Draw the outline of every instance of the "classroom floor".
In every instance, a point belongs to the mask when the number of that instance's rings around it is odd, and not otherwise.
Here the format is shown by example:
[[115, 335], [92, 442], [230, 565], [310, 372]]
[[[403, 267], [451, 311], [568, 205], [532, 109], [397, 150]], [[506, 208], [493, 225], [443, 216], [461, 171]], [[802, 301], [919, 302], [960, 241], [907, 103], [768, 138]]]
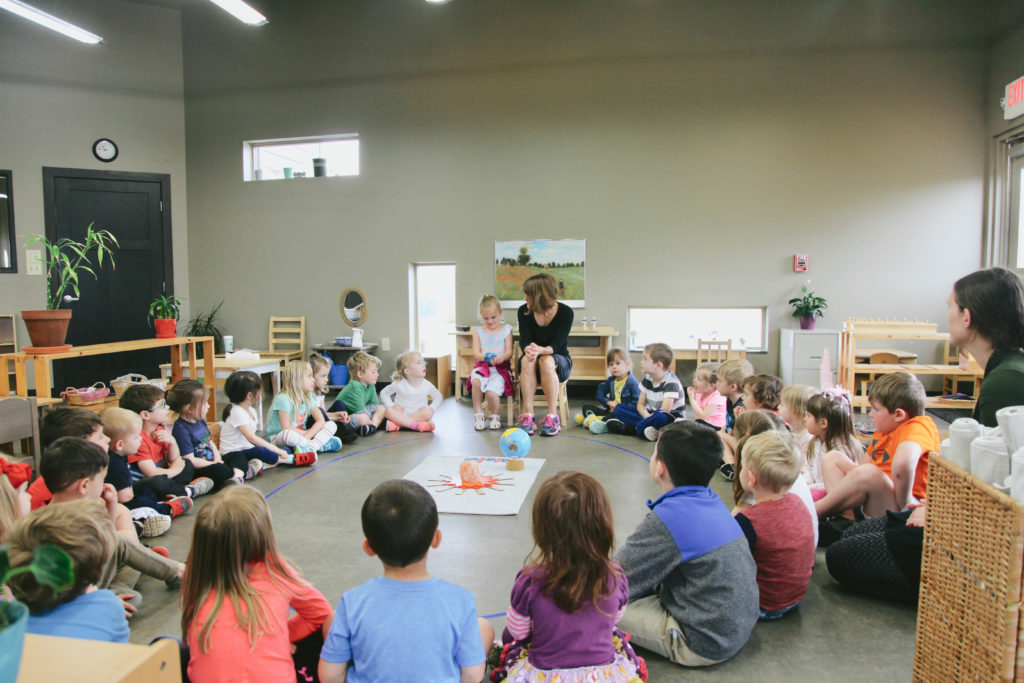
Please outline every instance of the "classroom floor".
[[[335, 604], [344, 591], [380, 574], [379, 562], [361, 552], [360, 507], [367, 492], [383, 480], [402, 477], [428, 455], [498, 455], [498, 432], [473, 432], [469, 401], [445, 400], [435, 419], [439, 429], [432, 436], [409, 432], [381, 433], [358, 441], [335, 454], [326, 454], [314, 468], [281, 467], [267, 471], [252, 483], [270, 502], [279, 549]], [[912, 669], [916, 614], [913, 608], [849, 594], [830, 578], [824, 566], [824, 551], [819, 550], [810, 589], [799, 610], [779, 622], [758, 624], [746, 646], [732, 660], [703, 670], [685, 670], [654, 654], [640, 651], [647, 659], [651, 682], [707, 677], [725, 681], [776, 680], [817, 681], [842, 677], [845, 681], [909, 680]], [[429, 554], [428, 569], [437, 576], [466, 587], [475, 595], [479, 615], [487, 617], [500, 634], [512, 581], [531, 547], [530, 514], [536, 484], [517, 516], [441, 515], [442, 544]], [[647, 511], [645, 501], [660, 495], [647, 470], [653, 444], [633, 437], [593, 435], [573, 424], [553, 439], [535, 437], [528, 457], [545, 458], [538, 482], [563, 469], [581, 470], [595, 476], [608, 490], [613, 506], [617, 541], [621, 544]], [[146, 598], [132, 622], [132, 643], [146, 643], [159, 634], [180, 634], [178, 592], [144, 576], [138, 586]], [[193, 519], [204, 500], [199, 498], [196, 509], [175, 522], [171, 532], [150, 542], [167, 547], [175, 559], [186, 559]], [[716, 474], [711, 486], [724, 498], [729, 495], [729, 483]]]

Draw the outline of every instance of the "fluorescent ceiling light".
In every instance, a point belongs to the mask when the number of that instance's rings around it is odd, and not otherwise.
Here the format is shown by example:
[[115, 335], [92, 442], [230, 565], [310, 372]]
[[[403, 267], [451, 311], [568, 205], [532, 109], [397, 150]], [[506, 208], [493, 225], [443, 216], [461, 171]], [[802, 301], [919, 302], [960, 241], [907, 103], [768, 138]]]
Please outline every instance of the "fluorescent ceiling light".
[[269, 22], [266, 17], [241, 0], [209, 0], [226, 11], [244, 23], [255, 26], [261, 26]]
[[102, 38], [88, 31], [17, 0], [0, 0], [0, 9], [4, 9], [27, 19], [47, 28], [87, 44], [98, 44], [103, 42]]

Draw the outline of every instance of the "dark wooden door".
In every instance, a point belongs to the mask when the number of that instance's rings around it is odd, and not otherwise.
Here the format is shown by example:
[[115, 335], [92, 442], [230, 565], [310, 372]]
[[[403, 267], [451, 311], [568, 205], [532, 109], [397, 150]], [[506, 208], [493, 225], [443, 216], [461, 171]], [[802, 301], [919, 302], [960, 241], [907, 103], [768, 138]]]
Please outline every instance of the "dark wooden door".
[[[118, 240], [113, 266], [105, 261], [102, 268], [95, 268], [98, 280], [86, 275], [79, 280], [80, 296], [78, 301], [62, 304], [73, 311], [67, 341], [73, 345], [90, 345], [152, 337], [154, 333], [147, 320], [149, 304], [157, 294], [173, 292], [169, 193], [170, 177], [164, 174], [125, 173], [71, 169], [43, 168], [47, 237], [52, 240], [67, 237], [77, 241], [84, 239], [87, 227], [109, 230]], [[66, 386], [83, 387], [100, 380], [109, 386], [112, 379], [130, 372], [158, 377], [160, 363], [169, 361], [168, 349], [156, 349], [54, 362], [54, 393]]]

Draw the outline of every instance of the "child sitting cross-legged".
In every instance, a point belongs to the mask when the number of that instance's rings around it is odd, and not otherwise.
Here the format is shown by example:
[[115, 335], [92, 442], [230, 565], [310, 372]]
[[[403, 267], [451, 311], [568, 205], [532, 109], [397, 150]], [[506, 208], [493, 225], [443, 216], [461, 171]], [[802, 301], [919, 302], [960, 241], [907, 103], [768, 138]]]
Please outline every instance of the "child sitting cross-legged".
[[306, 640], [317, 640], [332, 616], [330, 604], [318, 590], [301, 577], [296, 568], [277, 552], [269, 507], [261, 494], [252, 487], [230, 488], [206, 504], [196, 517], [186, 577], [182, 589], [182, 633], [189, 647], [188, 677], [195, 683], [222, 681], [295, 681], [311, 675], [315, 657], [303, 673], [293, 661], [293, 644], [298, 644], [301, 651]]
[[[324, 355], [314, 352], [308, 358], [314, 376], [314, 390], [313, 394], [316, 408], [320, 412], [324, 419], [335, 423], [337, 427], [335, 434], [343, 445], [354, 442], [358, 436], [347, 411], [347, 406], [336, 397], [328, 409], [326, 402], [326, 398], [329, 388], [328, 384], [333, 363]], [[312, 414], [307, 418], [306, 429], [312, 427], [317, 418]]]
[[758, 593], [755, 564], [740, 526], [708, 484], [721, 460], [722, 444], [713, 428], [693, 422], [678, 422], [661, 429], [650, 464], [651, 475], [664, 493], [658, 500], [647, 503], [650, 510], [615, 556], [627, 576], [630, 601], [618, 627], [631, 635], [630, 642], [657, 653], [682, 666], [707, 666], [731, 658], [744, 646], [758, 618]]
[[[367, 497], [362, 507], [363, 551], [370, 556], [379, 556], [384, 574], [342, 594], [320, 656], [319, 677], [323, 683], [346, 681], [383, 681], [478, 682], [485, 674], [485, 650], [494, 640], [494, 629], [486, 621], [477, 618], [474, 598], [468, 590], [429, 575], [426, 566], [428, 551], [441, 543], [437, 510], [433, 498], [421, 485], [405, 480], [391, 480], [378, 485]], [[396, 656], [396, 643], [409, 656]]]
[[720, 393], [717, 388], [718, 379], [716, 363], [704, 363], [697, 368], [694, 374], [692, 386], [687, 388], [687, 396], [690, 406], [696, 420], [707, 424], [717, 430], [722, 430], [726, 427], [727, 415], [727, 398]]
[[392, 382], [380, 393], [380, 398], [385, 408], [386, 430], [390, 432], [404, 428], [421, 432], [434, 431], [435, 425], [431, 419], [444, 397], [439, 391], [426, 377], [426, 362], [418, 351], [407, 351], [396, 358], [396, 370], [392, 375]]
[[[717, 372], [718, 379], [715, 386], [721, 395], [726, 397], [726, 426], [719, 434], [730, 434], [733, 430], [733, 425], [738, 414], [742, 413], [743, 407], [743, 385], [747, 377], [752, 376], [754, 372], [752, 364], [745, 359], [731, 359], [721, 364]], [[729, 481], [734, 481], [734, 459], [732, 451], [724, 448], [723, 460], [718, 471]]]
[[254, 459], [260, 460], [262, 464], [261, 470], [276, 466], [281, 457], [288, 457], [289, 453], [260, 437], [256, 432], [259, 424], [256, 408], [259, 404], [262, 392], [262, 385], [259, 375], [251, 371], [235, 371], [225, 380], [224, 391], [230, 403], [224, 409], [222, 415], [223, 424], [220, 435], [220, 449], [223, 458], [228, 459], [236, 452], [247, 464]]
[[380, 403], [376, 390], [376, 384], [379, 375], [380, 359], [364, 352], [357, 352], [346, 361], [350, 372], [350, 380], [339, 394], [339, 398], [348, 408], [350, 420], [355, 422], [357, 431], [360, 436], [369, 436], [376, 432], [385, 418], [385, 408]]
[[623, 405], [625, 410], [635, 411], [641, 391], [640, 385], [631, 372], [632, 365], [629, 353], [622, 347], [612, 347], [605, 356], [610, 377], [598, 385], [596, 393], [597, 404], [585, 404], [577, 418], [577, 423], [587, 428], [594, 434], [605, 433], [609, 430], [605, 419], [610, 418], [618, 406]]
[[112, 591], [98, 588], [105, 570], [114, 554], [117, 543], [117, 535], [102, 503], [94, 498], [81, 500], [45, 507], [32, 512], [13, 526], [6, 535], [10, 564], [13, 569], [32, 563], [34, 551], [41, 546], [51, 544], [60, 547], [71, 557], [73, 568], [73, 582], [63, 590], [56, 591], [49, 586], [39, 584], [31, 573], [23, 573], [11, 578], [8, 584], [16, 598], [28, 606], [30, 613], [26, 631], [33, 634], [125, 643], [129, 643], [129, 627], [121, 601]]
[[625, 610], [629, 592], [624, 572], [610, 557], [614, 536], [611, 505], [604, 487], [594, 478], [579, 472], [561, 472], [542, 483], [533, 504], [532, 525], [535, 549], [513, 584], [503, 639], [505, 645], [491, 681], [507, 680], [521, 682], [557, 680], [566, 683], [597, 681], [635, 682], [648, 679], [644, 661], [633, 653], [626, 636], [614, 626]]
[[676, 375], [670, 370], [674, 357], [672, 349], [665, 343], [651, 343], [644, 348], [641, 369], [644, 374], [638, 399], [635, 408], [622, 403], [615, 407], [614, 417], [608, 419], [608, 431], [617, 434], [635, 434], [650, 441], [657, 441], [659, 429], [680, 417], [684, 417], [685, 401], [682, 384]]
[[850, 393], [842, 387], [834, 387], [812, 396], [806, 401], [804, 421], [806, 432], [810, 437], [806, 452], [807, 458], [804, 470], [804, 477], [811, 488], [813, 499], [817, 501], [826, 495], [826, 485], [822, 468], [824, 458], [829, 453], [835, 451], [846, 457], [854, 466], [859, 463], [864, 454], [864, 448], [856, 437], [851, 416], [852, 406]]
[[790, 487], [800, 478], [801, 462], [791, 435], [778, 431], [767, 431], [751, 437], [744, 444], [740, 457], [741, 467], [738, 478], [744, 490], [753, 496], [754, 503], [735, 516], [746, 537], [757, 566], [757, 581], [759, 592], [759, 618], [765, 620], [778, 619], [796, 608], [807, 591], [814, 561], [815, 545], [813, 530], [814, 520], [806, 511], [805, 505], [796, 494], [789, 492]]
[[205, 419], [209, 408], [209, 389], [197, 380], [183, 379], [175, 384], [167, 393], [167, 405], [177, 416], [173, 423], [172, 434], [182, 457], [192, 463], [197, 473], [211, 478], [217, 486], [229, 482], [240, 484], [246, 479], [251, 479], [263, 470], [263, 462], [257, 458], [247, 460], [240, 452], [232, 452], [225, 460], [212, 440], [210, 431]]
[[[311, 364], [304, 360], [291, 360], [285, 367], [282, 380], [282, 392], [275, 396], [270, 408], [267, 430], [267, 436], [271, 443], [287, 451], [294, 450], [294, 454], [288, 452], [278, 460], [284, 464], [299, 466], [314, 465], [317, 461], [317, 452], [338, 451], [342, 446], [341, 440], [334, 436], [337, 430], [336, 422], [329, 421], [317, 407], [317, 401], [313, 394], [315, 386]], [[306, 428], [307, 420], [310, 416], [314, 417], [312, 425]]]
[[141, 443], [135, 454], [127, 457], [135, 479], [165, 475], [172, 483], [170, 493], [195, 498], [209, 493], [214, 488], [214, 481], [210, 477], [198, 475], [192, 462], [182, 457], [175, 439], [165, 427], [170, 418], [170, 414], [163, 389], [147, 383], [129, 386], [119, 399], [119, 406], [137, 413], [142, 419]]
[[159, 579], [173, 587], [183, 574], [184, 565], [166, 558], [166, 550], [149, 549], [139, 543], [130, 522], [127, 529], [117, 526], [124, 518], [125, 508], [117, 502], [117, 494], [113, 486], [104, 483], [109, 458], [106, 452], [96, 444], [77, 437], [63, 437], [50, 444], [43, 453], [40, 463], [40, 472], [53, 496], [50, 507], [83, 499], [102, 500], [108, 516], [118, 534], [116, 549], [97, 584], [101, 588], [110, 588], [123, 600], [126, 613], [134, 613], [142, 598], [134, 588], [141, 572]]
[[869, 446], [859, 465], [852, 464], [842, 453], [833, 452], [826, 455], [822, 466], [827, 494], [815, 503], [819, 517], [860, 508], [866, 517], [877, 517], [888, 511], [898, 512], [925, 499], [926, 493], [928, 452], [940, 450], [940, 441], [937, 429], [932, 419], [924, 414], [926, 396], [922, 384], [911, 373], [897, 372], [877, 378], [869, 390], [870, 414], [876, 429]]
[[[193, 505], [192, 499], [186, 496], [176, 496], [171, 492], [174, 486], [164, 474], [133, 481], [127, 457], [134, 455], [141, 445], [142, 418], [136, 413], [120, 407], [110, 407], [101, 412], [104, 432], [110, 441], [108, 448], [109, 463], [105, 480], [116, 489], [118, 502], [133, 510], [140, 508], [150, 508], [173, 518], [189, 511]], [[151, 516], [145, 519], [143, 523], [150, 522]]]

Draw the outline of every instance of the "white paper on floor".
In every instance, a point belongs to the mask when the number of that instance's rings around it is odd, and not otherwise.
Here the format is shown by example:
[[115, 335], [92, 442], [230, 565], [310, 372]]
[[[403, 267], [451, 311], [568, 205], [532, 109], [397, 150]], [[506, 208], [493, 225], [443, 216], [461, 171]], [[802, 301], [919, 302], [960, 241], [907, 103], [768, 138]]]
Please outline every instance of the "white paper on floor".
[[[546, 460], [534, 458], [521, 458], [526, 468], [517, 472], [506, 470], [506, 458], [496, 457], [461, 458], [457, 457], [429, 456], [403, 478], [419, 483], [431, 493], [440, 513], [495, 515], [516, 515]], [[475, 489], [461, 488], [460, 465], [467, 461], [476, 463], [485, 479], [491, 480], [485, 486]]]

